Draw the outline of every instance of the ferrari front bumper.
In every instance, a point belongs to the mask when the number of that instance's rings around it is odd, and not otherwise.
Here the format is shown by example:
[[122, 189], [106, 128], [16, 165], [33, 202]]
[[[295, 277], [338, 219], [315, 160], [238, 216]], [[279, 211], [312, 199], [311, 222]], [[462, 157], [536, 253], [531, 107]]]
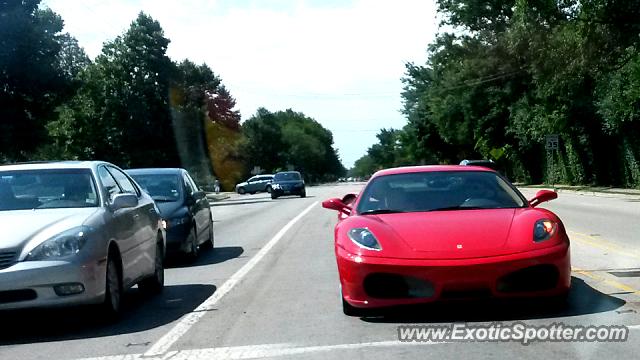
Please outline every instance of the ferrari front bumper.
[[337, 246], [336, 253], [343, 297], [350, 304], [356, 307], [369, 308], [432, 302], [440, 300], [484, 298], [510, 298], [564, 295], [570, 288], [571, 277], [569, 244], [563, 244], [553, 247], [527, 252], [500, 256], [481, 258], [442, 260], [422, 260], [373, 257], [352, 254]]

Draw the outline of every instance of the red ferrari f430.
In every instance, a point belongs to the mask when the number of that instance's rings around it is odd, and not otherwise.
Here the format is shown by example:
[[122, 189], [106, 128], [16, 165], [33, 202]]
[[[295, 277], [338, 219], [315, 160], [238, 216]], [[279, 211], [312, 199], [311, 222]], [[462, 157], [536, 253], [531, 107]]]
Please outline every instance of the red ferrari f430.
[[505, 178], [494, 170], [476, 166], [420, 166], [383, 170], [374, 174], [359, 195], [350, 194], [341, 199], [330, 199], [323, 202], [323, 207], [339, 211], [335, 234], [335, 248], [345, 315], [359, 315], [363, 309], [455, 299], [530, 297], [542, 297], [556, 301], [567, 296], [570, 286], [570, 241], [561, 220], [551, 211], [537, 207], [540, 203], [557, 198], [557, 193], [546, 190], [540, 191], [529, 201]]

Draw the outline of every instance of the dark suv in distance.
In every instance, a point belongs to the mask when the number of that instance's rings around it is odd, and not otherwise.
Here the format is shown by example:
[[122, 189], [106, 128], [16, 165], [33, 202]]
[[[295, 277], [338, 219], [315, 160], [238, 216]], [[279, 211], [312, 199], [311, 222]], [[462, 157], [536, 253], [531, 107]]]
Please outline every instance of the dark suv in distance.
[[285, 172], [280, 172], [275, 174], [271, 185], [271, 198], [274, 199], [284, 195], [296, 195], [302, 197], [306, 197], [305, 183], [300, 173], [296, 171], [287, 171]]
[[197, 259], [200, 247], [213, 249], [214, 245], [213, 222], [210, 205], [205, 193], [199, 189], [190, 175], [185, 169], [173, 168], [149, 168], [147, 169], [131, 169], [126, 171], [151, 197], [156, 203], [165, 222], [167, 250], [168, 255], [179, 253], [186, 255], [189, 260], [193, 261]]

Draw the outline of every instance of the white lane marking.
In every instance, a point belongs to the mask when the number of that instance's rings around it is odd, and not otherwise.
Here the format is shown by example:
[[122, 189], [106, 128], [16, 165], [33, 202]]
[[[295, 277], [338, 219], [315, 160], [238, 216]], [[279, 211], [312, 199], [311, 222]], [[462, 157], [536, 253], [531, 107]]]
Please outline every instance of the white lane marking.
[[214, 292], [215, 293], [202, 303], [193, 311], [185, 316], [167, 333], [154, 344], [143, 356], [158, 356], [167, 352], [171, 347], [177, 341], [195, 324], [224, 296], [247, 275], [258, 262], [271, 250], [290, 228], [319, 203], [316, 201], [309, 206], [284, 226], [261, 250]]
[[89, 358], [81, 359], [84, 360], [161, 360], [168, 359], [175, 360], [198, 359], [216, 360], [237, 359], [259, 359], [315, 353], [324, 352], [367, 349], [373, 348], [396, 347], [424, 346], [440, 344], [444, 344], [448, 342], [434, 342], [430, 341], [420, 342], [401, 342], [397, 340], [386, 341], [343, 344], [311, 346], [296, 346], [292, 344], [272, 344], [198, 349], [173, 351], [155, 356], [149, 356], [142, 354], [131, 354]]

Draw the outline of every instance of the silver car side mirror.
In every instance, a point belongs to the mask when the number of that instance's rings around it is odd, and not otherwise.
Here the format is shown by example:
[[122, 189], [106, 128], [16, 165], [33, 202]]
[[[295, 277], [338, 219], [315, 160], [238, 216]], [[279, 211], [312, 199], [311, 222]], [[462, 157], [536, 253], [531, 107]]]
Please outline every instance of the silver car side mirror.
[[113, 211], [126, 208], [132, 208], [138, 206], [138, 197], [134, 194], [130, 194], [119, 194], [115, 195], [111, 202], [110, 206]]

